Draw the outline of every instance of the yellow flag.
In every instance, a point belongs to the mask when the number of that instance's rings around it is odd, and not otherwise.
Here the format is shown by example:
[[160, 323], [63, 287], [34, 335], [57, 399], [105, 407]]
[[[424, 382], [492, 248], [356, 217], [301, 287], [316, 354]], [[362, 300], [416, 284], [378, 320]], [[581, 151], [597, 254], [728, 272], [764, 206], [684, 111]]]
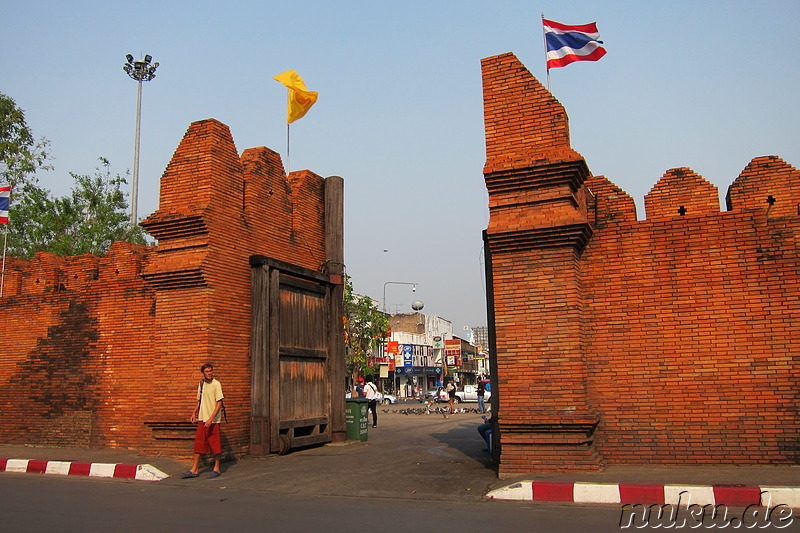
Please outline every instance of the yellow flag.
[[308, 91], [301, 77], [293, 70], [288, 70], [274, 77], [274, 78], [288, 88], [288, 96], [287, 125], [303, 117], [317, 100], [319, 94], [315, 91]]

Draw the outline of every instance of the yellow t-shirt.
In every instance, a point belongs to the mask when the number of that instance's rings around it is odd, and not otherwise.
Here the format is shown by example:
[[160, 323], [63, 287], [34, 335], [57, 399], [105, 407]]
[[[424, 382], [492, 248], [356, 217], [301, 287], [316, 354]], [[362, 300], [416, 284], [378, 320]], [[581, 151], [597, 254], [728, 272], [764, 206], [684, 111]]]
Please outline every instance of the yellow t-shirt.
[[[197, 421], [207, 421], [211, 416], [216, 408], [217, 402], [224, 398], [220, 383], [214, 378], [211, 383], [206, 383], [204, 379], [198, 386], [197, 397], [200, 402], [200, 407]], [[212, 423], [220, 423], [222, 416], [221, 408]], [[202, 400], [201, 397], [201, 384], [202, 386]]]

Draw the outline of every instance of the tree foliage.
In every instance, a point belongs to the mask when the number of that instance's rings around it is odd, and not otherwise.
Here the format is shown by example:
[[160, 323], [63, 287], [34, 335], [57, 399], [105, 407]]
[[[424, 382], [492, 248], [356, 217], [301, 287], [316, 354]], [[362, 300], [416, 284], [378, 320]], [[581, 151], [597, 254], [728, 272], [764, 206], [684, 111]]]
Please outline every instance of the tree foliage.
[[38, 251], [45, 251], [61, 255], [104, 254], [114, 241], [121, 240], [145, 244], [144, 233], [139, 226], [132, 228], [127, 215], [128, 205], [126, 196], [121, 187], [126, 184], [126, 179], [117, 174], [112, 176], [109, 162], [102, 158], [94, 176], [70, 173], [74, 185], [69, 196], [56, 197], [48, 190], [38, 185], [37, 172], [51, 169], [47, 148], [50, 143], [45, 139], [36, 141], [25, 120], [24, 113], [11, 98], [0, 93], [0, 179], [12, 186], [9, 214], [7, 255], [30, 259]]
[[390, 325], [387, 316], [379, 310], [371, 298], [355, 294], [348, 275], [345, 286], [344, 309], [345, 342], [347, 371], [355, 379], [360, 376], [374, 373], [375, 369], [370, 364], [372, 355], [385, 339]]
[[48, 162], [50, 158], [49, 151], [49, 141], [44, 138], [37, 141], [27, 124], [24, 115], [24, 111], [18, 107], [12, 98], [0, 93], [0, 183], [7, 183], [15, 188], [31, 180], [35, 181], [35, 171], [52, 169]]
[[38, 251], [45, 251], [60, 255], [104, 254], [115, 241], [122, 240], [145, 244], [144, 234], [140, 227], [131, 228], [127, 212], [128, 206], [126, 197], [121, 188], [127, 181], [119, 175], [112, 175], [109, 162], [105, 158], [100, 158], [101, 165], [93, 176], [70, 173], [74, 183], [70, 196], [55, 197], [47, 190], [30, 183], [23, 184], [19, 193], [15, 195], [9, 212], [10, 230], [8, 241], [8, 254], [29, 259]]

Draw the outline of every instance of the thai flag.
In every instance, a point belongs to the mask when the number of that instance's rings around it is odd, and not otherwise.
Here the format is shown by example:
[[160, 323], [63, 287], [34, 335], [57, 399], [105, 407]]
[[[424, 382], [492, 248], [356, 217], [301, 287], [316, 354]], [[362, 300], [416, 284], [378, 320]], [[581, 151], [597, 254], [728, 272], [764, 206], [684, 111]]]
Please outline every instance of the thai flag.
[[606, 50], [601, 46], [602, 42], [598, 40], [600, 36], [595, 23], [570, 26], [548, 20], [542, 18], [545, 33], [547, 69], [565, 66], [576, 61], [597, 61], [606, 54]]
[[9, 186], [0, 187], [0, 224], [8, 224], [9, 220], [8, 215], [9, 208], [11, 187]]

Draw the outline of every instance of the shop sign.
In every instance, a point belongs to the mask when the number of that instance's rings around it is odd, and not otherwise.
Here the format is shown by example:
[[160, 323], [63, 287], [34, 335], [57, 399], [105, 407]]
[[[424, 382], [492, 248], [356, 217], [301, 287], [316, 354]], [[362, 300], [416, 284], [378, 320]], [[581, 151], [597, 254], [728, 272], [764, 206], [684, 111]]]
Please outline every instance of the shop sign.
[[441, 367], [417, 366], [410, 366], [408, 367], [396, 368], [395, 373], [399, 375], [430, 375], [439, 374], [443, 371]]
[[403, 348], [403, 366], [409, 367], [413, 365], [413, 345], [404, 344], [402, 350]]

